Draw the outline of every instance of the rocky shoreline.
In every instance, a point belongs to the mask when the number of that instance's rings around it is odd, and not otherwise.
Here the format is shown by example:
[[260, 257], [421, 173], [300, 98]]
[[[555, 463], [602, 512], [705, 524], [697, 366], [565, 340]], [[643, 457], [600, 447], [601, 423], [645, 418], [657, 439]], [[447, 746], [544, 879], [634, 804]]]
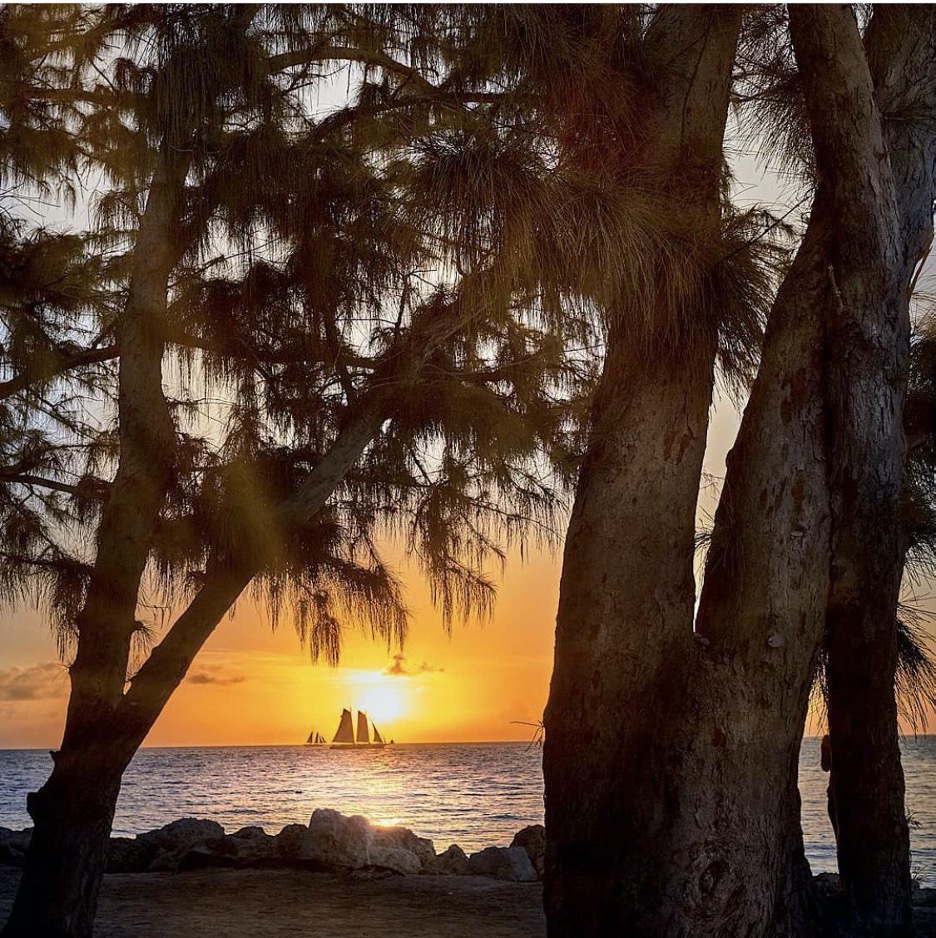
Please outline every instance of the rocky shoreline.
[[[542, 877], [546, 836], [542, 825], [529, 826], [518, 832], [508, 847], [492, 846], [469, 855], [456, 843], [437, 854], [433, 842], [402, 827], [378, 827], [359, 816], [347, 817], [332, 809], [316, 809], [307, 826], [292, 823], [273, 836], [260, 827], [245, 827], [229, 835], [216, 821], [188, 818], [174, 821], [161, 828], [131, 837], [111, 837], [107, 866], [107, 873], [145, 873], [210, 869], [296, 868], [322, 872], [349, 872], [378, 874], [481, 875], [512, 882], [535, 882]], [[14, 831], [0, 827], [0, 865], [21, 867], [32, 830]]]
[[[508, 846], [491, 846], [469, 855], [455, 843], [438, 854], [432, 841], [401, 827], [380, 827], [359, 816], [347, 817], [332, 809], [316, 809], [308, 825], [290, 824], [273, 836], [260, 827], [246, 827], [228, 835], [217, 821], [184, 818], [135, 837], [111, 837], [107, 868], [108, 874], [167, 874], [186, 872], [196, 875], [218, 870], [258, 871], [297, 870], [312, 874], [343, 874], [360, 883], [391, 877], [417, 878], [429, 886], [429, 877], [453, 877], [447, 882], [464, 892], [467, 878], [486, 877], [507, 884], [537, 884], [542, 879], [545, 849], [545, 828], [537, 824], [519, 830]], [[0, 827], [0, 867], [7, 867], [12, 875], [22, 866], [32, 830], [14, 831]], [[936, 888], [917, 887], [914, 891], [914, 913], [919, 935], [936, 938]], [[824, 872], [814, 877], [830, 933], [844, 933], [835, 925], [840, 916], [838, 876]], [[115, 881], [145, 881], [153, 876], [126, 879], [118, 875]]]

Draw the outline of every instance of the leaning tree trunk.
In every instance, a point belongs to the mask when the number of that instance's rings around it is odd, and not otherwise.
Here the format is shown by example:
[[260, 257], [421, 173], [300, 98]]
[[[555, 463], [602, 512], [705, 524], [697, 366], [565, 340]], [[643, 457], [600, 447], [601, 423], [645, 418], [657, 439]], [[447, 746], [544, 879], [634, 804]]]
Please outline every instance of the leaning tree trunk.
[[[833, 405], [839, 427], [853, 426], [859, 432], [834, 436], [834, 462], [841, 472], [834, 477], [833, 578], [827, 622], [828, 714], [833, 764], [832, 781], [837, 813], [839, 866], [845, 891], [849, 933], [886, 936], [912, 933], [909, 833], [906, 821], [895, 690], [897, 605], [905, 551], [901, 530], [902, 438], [900, 422], [907, 368], [909, 305], [914, 277], [932, 242], [936, 136], [933, 56], [934, 14], [929, 6], [877, 6], [864, 41], [877, 100], [885, 121], [885, 137], [891, 160], [900, 225], [898, 257], [899, 298], [891, 310], [881, 309], [882, 321], [870, 320], [837, 333], [830, 358], [836, 398]], [[863, 395], [848, 386], [856, 381], [864, 385]], [[870, 332], [874, 340], [866, 345], [860, 339]]]
[[[331, 447], [295, 491], [271, 511], [268, 528], [232, 546], [235, 555], [211, 558], [201, 588], [125, 688], [129, 635], [118, 627], [128, 621], [133, 628], [129, 589], [124, 589], [122, 618], [117, 604], [104, 602], [108, 592], [89, 593], [79, 641], [91, 634], [99, 659], [109, 647], [100, 633], [84, 623], [113, 628], [109, 668], [88, 666], [89, 654], [72, 668], [72, 681], [82, 680], [72, 691], [63, 746], [54, 756], [53, 772], [47, 783], [27, 801], [35, 827], [21, 884], [2, 938], [87, 938], [91, 933], [122, 774], [209, 636], [269, 558], [271, 530], [283, 536], [312, 522], [392, 413], [400, 385], [416, 382], [437, 350], [476, 317], [478, 304], [457, 299], [444, 312], [436, 308], [400, 338], [371, 376], [370, 386], [357, 397]], [[99, 565], [109, 570], [103, 547], [113, 550], [119, 532], [127, 549], [112, 562], [120, 569], [130, 561], [131, 530], [149, 545], [140, 512], [162, 504], [154, 473], [168, 470], [160, 456], [172, 452], [172, 439], [163, 439], [162, 452], [141, 463], [140, 439], [152, 443], [159, 438], [150, 425], [149, 435], [132, 433], [114, 483], [99, 536]], [[155, 177], [139, 241], [150, 248], [142, 265], [151, 274], [159, 256], [156, 234], [166, 206], [162, 178]], [[156, 371], [150, 370], [151, 384], [137, 384], [136, 402], [143, 399], [142, 388], [155, 389]], [[122, 502], [114, 493], [134, 492], [138, 501]], [[139, 584], [146, 552], [132, 569]], [[146, 310], [136, 299], [126, 307], [137, 315]], [[124, 519], [119, 507], [137, 505], [132, 517]], [[140, 412], [159, 418], [155, 399], [149, 398], [153, 407]], [[130, 349], [138, 333], [125, 325], [131, 336]], [[88, 702], [89, 687], [100, 695]], [[112, 650], [114, 643], [124, 650], [121, 656]], [[111, 597], [118, 596], [111, 578]], [[132, 407], [127, 423], [134, 425]], [[144, 480], [142, 465], [151, 473]], [[155, 305], [147, 313], [159, 315]]]
[[169, 275], [176, 262], [172, 228], [188, 158], [164, 151], [152, 182], [135, 247], [133, 271], [126, 305], [118, 323], [118, 341], [121, 349], [118, 404], [121, 459], [103, 511], [97, 539], [97, 556], [83, 609], [78, 618], [78, 649], [70, 674], [72, 687], [61, 749], [54, 754], [54, 770], [44, 786], [28, 798], [28, 809], [35, 825], [20, 886], [2, 938], [83, 938], [90, 937], [122, 772], [131, 756], [121, 749], [112, 729], [125, 685], [140, 584], [172, 464], [176, 434], [162, 389], [161, 361]]

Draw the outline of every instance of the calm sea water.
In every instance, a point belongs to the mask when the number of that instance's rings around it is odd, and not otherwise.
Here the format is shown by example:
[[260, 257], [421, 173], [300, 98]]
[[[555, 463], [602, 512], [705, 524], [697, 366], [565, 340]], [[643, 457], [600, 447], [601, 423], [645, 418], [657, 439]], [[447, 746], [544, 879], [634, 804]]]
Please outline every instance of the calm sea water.
[[[543, 794], [540, 750], [515, 743], [398, 745], [382, 750], [338, 751], [308, 747], [265, 747], [144, 749], [138, 753], [127, 771], [117, 811], [114, 833], [126, 835], [152, 829], [182, 816], [207, 817], [218, 821], [230, 832], [247, 825], [259, 825], [274, 833], [288, 823], [306, 823], [316, 807], [332, 807], [346, 814], [361, 814], [378, 824], [400, 824], [434, 840], [438, 851], [455, 842], [470, 852], [492, 844], [508, 844], [518, 828], [543, 821]], [[914, 872], [924, 882], [936, 886], [936, 736], [904, 739], [903, 753], [908, 809], [914, 822], [911, 832]], [[806, 851], [814, 872], [835, 871], [834, 845], [826, 810], [826, 775], [820, 771], [817, 739], [807, 738], [801, 749], [800, 774]], [[48, 753], [40, 750], [0, 751], [0, 826], [21, 828], [29, 825], [24, 796], [40, 785], [52, 767]]]

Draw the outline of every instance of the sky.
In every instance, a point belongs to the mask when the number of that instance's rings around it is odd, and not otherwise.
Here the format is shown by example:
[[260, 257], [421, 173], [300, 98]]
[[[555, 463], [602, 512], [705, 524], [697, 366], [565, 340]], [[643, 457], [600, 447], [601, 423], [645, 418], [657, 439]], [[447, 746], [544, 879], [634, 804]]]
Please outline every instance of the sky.
[[[250, 600], [241, 600], [234, 616], [221, 622], [146, 740], [148, 746], [253, 745], [299, 744], [315, 729], [331, 739], [343, 707], [367, 710], [385, 738], [401, 742], [530, 740], [542, 715], [549, 689], [561, 555], [532, 549], [524, 559], [512, 552], [499, 583], [498, 600], [491, 620], [458, 625], [447, 635], [417, 570], [401, 556], [396, 557], [412, 616], [411, 630], [402, 653], [349, 630], [339, 668], [312, 664], [286, 620], [274, 632]], [[56, 659], [53, 637], [34, 609], [20, 608], [0, 612], [0, 748], [55, 748], [60, 741], [68, 690], [67, 670]], [[724, 471], [724, 456], [737, 428], [737, 412], [724, 400], [716, 411], [710, 431], [706, 470], [720, 476]]]
[[[349, 629], [339, 668], [312, 664], [286, 620], [275, 633], [249, 600], [240, 601], [233, 616], [221, 622], [145, 741], [148, 746], [265, 745], [301, 744], [314, 729], [331, 739], [343, 707], [366, 710], [386, 738], [401, 742], [530, 740], [545, 707], [552, 664], [553, 634], [561, 568], [561, 547], [553, 554], [532, 550], [525, 558], [511, 552], [499, 584], [497, 605], [489, 622], [458, 625], [447, 635], [416, 569], [402, 555], [392, 555], [405, 586], [412, 623], [404, 650], [385, 647]], [[56, 658], [54, 639], [34, 608], [0, 609], [0, 748], [55, 748], [60, 742], [68, 690], [67, 670]], [[777, 176], [742, 154], [734, 154], [737, 201], [768, 203], [778, 215], [795, 204], [797, 197]], [[717, 478], [724, 476], [724, 458], [736, 434], [739, 418], [733, 403], [722, 397], [715, 401], [704, 470]], [[929, 584], [921, 585], [916, 598], [922, 605], [935, 608]], [[699, 506], [708, 513], [714, 512], [714, 493], [703, 491]], [[813, 718], [806, 730], [814, 733], [819, 725]]]

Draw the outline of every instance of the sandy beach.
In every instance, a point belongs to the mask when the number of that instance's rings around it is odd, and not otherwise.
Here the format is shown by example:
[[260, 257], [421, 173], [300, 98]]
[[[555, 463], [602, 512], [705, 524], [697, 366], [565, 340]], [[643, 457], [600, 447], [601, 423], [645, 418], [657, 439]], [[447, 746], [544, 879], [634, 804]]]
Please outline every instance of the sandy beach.
[[[378, 878], [291, 870], [253, 870], [106, 875], [95, 930], [96, 938], [162, 938], [179, 934], [191, 938], [254, 938], [261, 935], [270, 938], [424, 938], [545, 938], [541, 884], [506, 883], [492, 878], [475, 876], [382, 876]], [[0, 867], [0, 923], [7, 918], [18, 878], [16, 869]]]
[[[542, 906], [542, 884], [505, 882], [484, 876], [415, 876], [323, 873], [298, 870], [249, 869], [112, 875], [105, 876], [94, 938], [165, 938], [178, 934], [190, 938], [301, 938], [534, 938], [545, 938], [546, 928]], [[919, 892], [914, 915], [919, 938], [936, 938], [936, 889]], [[7, 918], [20, 871], [0, 866], [0, 924]]]

